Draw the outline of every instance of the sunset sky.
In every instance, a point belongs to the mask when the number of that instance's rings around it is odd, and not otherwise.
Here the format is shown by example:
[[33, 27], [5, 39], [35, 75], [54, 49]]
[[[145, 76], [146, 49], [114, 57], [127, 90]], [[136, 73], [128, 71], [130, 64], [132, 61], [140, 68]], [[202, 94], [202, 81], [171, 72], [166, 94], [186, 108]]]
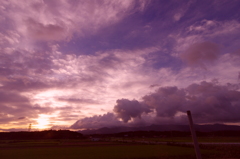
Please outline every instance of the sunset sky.
[[191, 109], [195, 123], [201, 124], [210, 123], [240, 124], [240, 0], [234, 0], [23, 0], [0, 0], [0, 7], [0, 131], [27, 130], [30, 122], [34, 130], [49, 129], [79, 129], [121, 126], [136, 126], [156, 124], [187, 124], [186, 111]]

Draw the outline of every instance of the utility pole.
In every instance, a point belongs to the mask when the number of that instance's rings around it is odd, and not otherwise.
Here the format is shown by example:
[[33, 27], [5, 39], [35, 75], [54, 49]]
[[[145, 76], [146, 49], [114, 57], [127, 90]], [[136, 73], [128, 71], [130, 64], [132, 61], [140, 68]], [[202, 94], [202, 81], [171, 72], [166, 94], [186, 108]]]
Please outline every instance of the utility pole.
[[31, 125], [33, 124], [29, 124], [28, 132], [29, 131], [30, 133], [31, 129]]
[[240, 71], [238, 77], [238, 82], [240, 82]]
[[202, 159], [200, 151], [199, 146], [196, 135], [195, 130], [193, 124], [192, 115], [191, 117], [191, 112], [189, 111], [187, 111], [187, 115], [188, 115], [189, 122], [191, 133], [192, 138], [194, 143], [195, 152], [197, 159]]

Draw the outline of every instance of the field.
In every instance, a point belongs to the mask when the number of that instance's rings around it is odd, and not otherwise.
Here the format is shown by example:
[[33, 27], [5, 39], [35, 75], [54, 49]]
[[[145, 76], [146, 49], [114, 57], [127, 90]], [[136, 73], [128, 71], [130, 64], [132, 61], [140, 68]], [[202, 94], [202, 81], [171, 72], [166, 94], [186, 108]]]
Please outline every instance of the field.
[[[130, 143], [111, 141], [101, 141], [95, 142], [87, 140], [24, 140], [10, 141], [2, 140], [0, 143], [0, 158], [3, 159], [56, 159], [176, 159], [180, 158], [191, 159], [196, 158], [193, 147], [191, 146], [156, 145], [135, 143]], [[240, 146], [234, 145], [209, 145], [205, 146], [201, 146], [201, 151], [203, 159], [214, 158], [240, 158], [240, 151], [239, 153]], [[189, 140], [183, 138], [172, 138], [167, 141], [183, 141], [185, 142]], [[231, 142], [234, 139], [228, 138], [231, 140], [225, 139], [220, 139], [215, 139], [220, 142], [227, 141]], [[154, 139], [143, 139], [146, 140], [152, 141]]]
[[[114, 140], [120, 140], [137, 141], [145, 141], [162, 142], [192, 142], [192, 141], [191, 137], [168, 137], [164, 138], [114, 138]], [[197, 138], [199, 143], [212, 143], [210, 142], [219, 143], [228, 143], [239, 142], [240, 144], [240, 137], [199, 137]]]

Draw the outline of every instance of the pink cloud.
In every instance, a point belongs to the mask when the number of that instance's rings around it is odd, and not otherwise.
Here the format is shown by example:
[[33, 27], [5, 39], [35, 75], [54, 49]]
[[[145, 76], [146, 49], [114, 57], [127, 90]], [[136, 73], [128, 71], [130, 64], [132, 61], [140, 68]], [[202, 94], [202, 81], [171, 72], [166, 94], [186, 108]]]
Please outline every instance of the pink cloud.
[[47, 40], [45, 41], [52, 40], [60, 40], [65, 38], [65, 35], [63, 34], [66, 34], [64, 28], [63, 28], [60, 26], [52, 24], [45, 25], [41, 23], [37, 22], [32, 19], [29, 19], [26, 21], [27, 25], [27, 29], [30, 36], [31, 37], [35, 39], [42, 40]]
[[[100, 28], [117, 22], [127, 15], [131, 13], [131, 9], [136, 5], [143, 6], [137, 9], [141, 9], [144, 6], [145, 2], [138, 2], [131, 0], [121, 0], [110, 1], [106, 0], [101, 3], [94, 1], [67, 1], [59, 0], [55, 1], [54, 0], [50, 1], [27, 1], [23, 2], [19, 1], [3, 2], [0, 4], [6, 9], [2, 12], [8, 20], [12, 21], [12, 27], [18, 31], [22, 35], [28, 38], [29, 36], [37, 40], [67, 40], [71, 39], [72, 35], [76, 33], [81, 36], [87, 33], [95, 33]], [[4, 23], [4, 19], [2, 22]]]
[[105, 113], [107, 114], [100, 115], [96, 115], [92, 117], [87, 117], [77, 121], [71, 126], [71, 128], [76, 129], [87, 128], [85, 129], [99, 128], [111, 126], [118, 126], [122, 125], [120, 121], [118, 121], [114, 114], [110, 113]]

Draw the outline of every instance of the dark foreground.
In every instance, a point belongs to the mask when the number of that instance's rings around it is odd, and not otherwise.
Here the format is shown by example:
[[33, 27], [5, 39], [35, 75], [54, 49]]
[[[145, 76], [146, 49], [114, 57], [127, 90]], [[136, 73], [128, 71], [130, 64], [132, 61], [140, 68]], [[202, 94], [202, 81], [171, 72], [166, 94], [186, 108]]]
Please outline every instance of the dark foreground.
[[[69, 159], [132, 159], [184, 159], [191, 159], [196, 158], [195, 156], [193, 147], [189, 145], [171, 145], [171, 143], [168, 145], [154, 145], [152, 144], [128, 143], [117, 141], [91, 141], [84, 139], [86, 140], [13, 140], [5, 140], [0, 141], [0, 158], [3, 159]], [[201, 151], [203, 159], [217, 158], [234, 159], [240, 158], [240, 145], [225, 145], [201, 145]]]

